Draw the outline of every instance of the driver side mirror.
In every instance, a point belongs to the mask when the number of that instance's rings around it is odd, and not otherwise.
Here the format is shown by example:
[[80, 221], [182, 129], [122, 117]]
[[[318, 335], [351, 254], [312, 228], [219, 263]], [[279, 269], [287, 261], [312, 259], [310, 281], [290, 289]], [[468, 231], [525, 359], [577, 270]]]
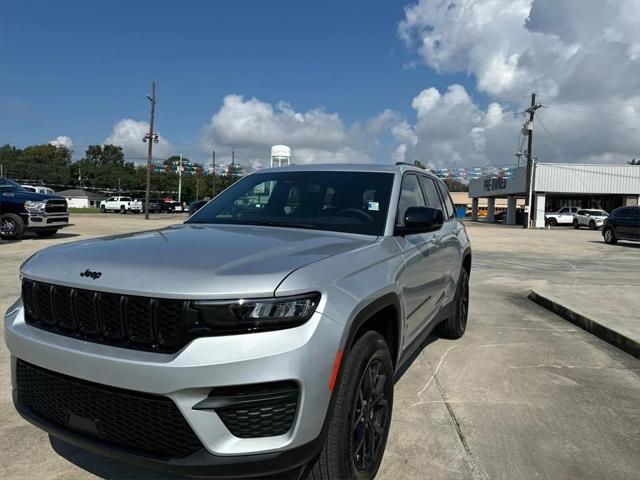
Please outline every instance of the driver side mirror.
[[441, 210], [428, 207], [410, 207], [405, 211], [404, 226], [396, 227], [395, 234], [402, 236], [412, 234], [425, 233], [438, 230], [442, 227], [443, 221], [443, 215]]

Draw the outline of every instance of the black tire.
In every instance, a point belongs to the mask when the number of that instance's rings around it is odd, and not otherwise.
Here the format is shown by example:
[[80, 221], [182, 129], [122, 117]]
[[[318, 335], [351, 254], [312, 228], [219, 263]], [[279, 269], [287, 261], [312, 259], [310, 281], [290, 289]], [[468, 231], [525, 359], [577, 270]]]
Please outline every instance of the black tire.
[[127, 212], [126, 208], [123, 206], [121, 206], [120, 209], [120, 213], [122, 214], [126, 214]]
[[21, 217], [16, 214], [8, 213], [0, 216], [0, 235], [3, 239], [16, 240], [20, 239], [24, 236], [25, 227], [24, 223]]
[[551, 226], [557, 226], [558, 223], [556, 219], [554, 218], [550, 218], [546, 220], [546, 225]]
[[107, 211], [105, 206], [103, 205], [101, 205], [100, 208], [100, 212], [102, 213], [106, 213]]
[[40, 237], [45, 238], [54, 236], [58, 231], [58, 229], [48, 229], [44, 230], [35, 230], [35, 233]]
[[573, 222], [573, 228], [575, 229], [579, 229], [580, 226], [578, 220], [574, 219]]
[[618, 240], [613, 229], [609, 227], [610, 228], [606, 228], [603, 232], [603, 236], [605, 243], [610, 244], [616, 244]]
[[[382, 460], [390, 426], [393, 402], [393, 365], [389, 349], [384, 339], [378, 332], [368, 331], [358, 339], [342, 361], [341, 377], [334, 393], [337, 397], [324, 447], [318, 457], [309, 463], [303, 473], [302, 478], [308, 480], [320, 480], [349, 479], [366, 480], [374, 478]], [[366, 456], [367, 439], [373, 440], [368, 445], [374, 454]], [[371, 404], [375, 405], [373, 409], [369, 408]]]
[[595, 221], [591, 220], [589, 223], [589, 229], [592, 230], [596, 230], [596, 225]]
[[469, 274], [465, 268], [462, 267], [457, 287], [453, 315], [439, 324], [438, 328], [440, 336], [450, 339], [458, 339], [464, 335], [466, 328], [468, 316], [469, 294]]

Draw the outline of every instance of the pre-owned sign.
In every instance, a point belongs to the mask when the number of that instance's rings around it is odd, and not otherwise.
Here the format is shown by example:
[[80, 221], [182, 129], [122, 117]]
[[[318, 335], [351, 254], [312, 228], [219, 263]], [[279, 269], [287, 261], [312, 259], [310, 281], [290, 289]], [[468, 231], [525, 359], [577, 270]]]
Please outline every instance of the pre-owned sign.
[[507, 177], [495, 177], [493, 178], [484, 179], [484, 189], [483, 187], [484, 192], [489, 192], [497, 190], [503, 190], [507, 188]]

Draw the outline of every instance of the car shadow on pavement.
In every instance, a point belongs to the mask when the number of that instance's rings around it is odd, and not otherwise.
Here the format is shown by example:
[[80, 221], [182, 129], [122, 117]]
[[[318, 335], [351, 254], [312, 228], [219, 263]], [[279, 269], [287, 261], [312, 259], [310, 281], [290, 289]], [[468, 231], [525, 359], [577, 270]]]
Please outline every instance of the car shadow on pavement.
[[88, 472], [101, 478], [114, 480], [137, 479], [152, 479], [156, 480], [175, 479], [184, 479], [188, 478], [173, 473], [150, 469], [135, 465], [121, 462], [117, 460], [92, 453], [70, 444], [53, 436], [49, 436], [49, 440], [52, 447], [57, 453], [68, 461]]
[[[619, 241], [615, 244], [610, 246], [615, 247], [619, 247], [619, 246], [631, 248], [640, 248], [640, 243], [627, 242], [623, 241]], [[607, 244], [603, 241], [591, 240], [588, 242], [592, 243], [601, 244]]]

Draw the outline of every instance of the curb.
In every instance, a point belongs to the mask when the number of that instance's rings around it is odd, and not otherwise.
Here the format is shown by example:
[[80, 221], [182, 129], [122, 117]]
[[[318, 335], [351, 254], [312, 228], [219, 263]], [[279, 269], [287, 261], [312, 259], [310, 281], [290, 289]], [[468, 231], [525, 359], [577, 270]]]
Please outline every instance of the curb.
[[594, 320], [576, 312], [532, 290], [528, 298], [533, 301], [588, 332], [637, 358], [640, 358], [640, 344], [639, 342], [616, 331]]

